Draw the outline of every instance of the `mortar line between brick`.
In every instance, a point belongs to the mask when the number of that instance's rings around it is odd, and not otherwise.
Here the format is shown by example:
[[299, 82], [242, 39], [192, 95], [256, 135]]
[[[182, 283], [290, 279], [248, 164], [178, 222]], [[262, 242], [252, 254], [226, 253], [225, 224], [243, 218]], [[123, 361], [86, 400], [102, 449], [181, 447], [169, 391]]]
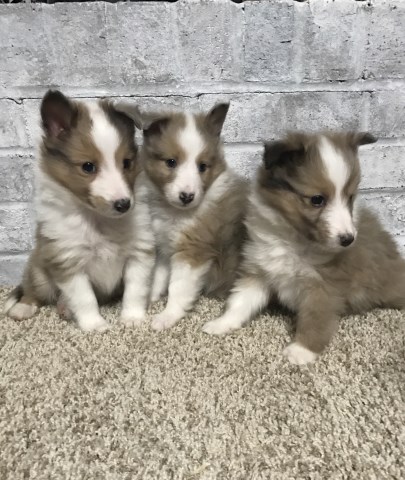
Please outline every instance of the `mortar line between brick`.
[[0, 260], [4, 259], [8, 257], [15, 258], [21, 257], [26, 258], [31, 251], [32, 250], [28, 250], [24, 251], [17, 252], [9, 251], [0, 251]]
[[0, 201], [0, 208], [7, 208], [16, 209], [22, 207], [29, 207], [33, 206], [33, 203], [31, 202], [25, 201]]
[[359, 191], [360, 194], [376, 194], [374, 195], [383, 194], [401, 194], [405, 192], [405, 188], [403, 187], [393, 188], [395, 187], [388, 187], [386, 188], [360, 188]]
[[[405, 88], [405, 80], [379, 80], [364, 81], [355, 81], [308, 83], [298, 83], [287, 85], [270, 84], [261, 82], [218, 82], [214, 84], [196, 83], [191, 86], [182, 84], [164, 84], [160, 85], [150, 84], [128, 85], [124, 87], [99, 88], [85, 89], [78, 87], [63, 88], [65, 94], [75, 97], [97, 98], [104, 97], [110, 97], [139, 98], [148, 97], [163, 98], [167, 97], [194, 98], [206, 95], [259, 94], [271, 94], [315, 92], [321, 93], [342, 92], [362, 92], [385, 91], [394, 91]], [[7, 90], [0, 89], [0, 100], [14, 101], [18, 103], [22, 100], [33, 100], [42, 98], [47, 88], [31, 90], [29, 88], [20, 90], [20, 89], [7, 88]], [[127, 93], [136, 89], [137, 94]]]
[[22, 156], [27, 157], [36, 155], [35, 154], [35, 148], [31, 148], [7, 147], [0, 147], [0, 156]]
[[[395, 138], [383, 138], [379, 139], [377, 143], [372, 146], [367, 148], [371, 150], [372, 148], [379, 147], [403, 146], [405, 146], [405, 137], [397, 137]], [[224, 144], [225, 148], [230, 148], [228, 149], [235, 148], [245, 149], [247, 150], [259, 147], [262, 147], [263, 143], [259, 141], [253, 141], [251, 142], [225, 142]]]
[[[36, 155], [36, 147], [27, 148], [11, 147], [0, 147], [0, 156], [6, 157], [17, 156], [28, 157]], [[252, 151], [256, 149], [262, 148], [262, 142], [258, 141], [253, 141], [251, 142], [224, 142], [224, 145], [227, 150]], [[405, 147], [405, 137], [398, 137], [396, 138], [383, 138], [379, 139], [377, 143], [372, 148], [379, 147]]]

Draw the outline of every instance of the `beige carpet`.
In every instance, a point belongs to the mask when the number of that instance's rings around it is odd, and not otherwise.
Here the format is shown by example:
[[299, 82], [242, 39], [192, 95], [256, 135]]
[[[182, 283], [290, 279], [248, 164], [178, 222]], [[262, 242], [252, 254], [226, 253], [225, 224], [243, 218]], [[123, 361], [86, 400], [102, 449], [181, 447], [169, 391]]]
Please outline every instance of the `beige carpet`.
[[[263, 316], [241, 331], [224, 338], [213, 338], [199, 332], [203, 322], [219, 314], [222, 306], [218, 301], [202, 299], [194, 314], [170, 331], [156, 334], [146, 326], [140, 329], [126, 330], [117, 326], [105, 334], [83, 334], [72, 325], [60, 320], [52, 308], [46, 308], [33, 320], [18, 323], [1, 318], [0, 354], [0, 479], [94, 480], [171, 479], [361, 479], [405, 479], [405, 417], [404, 396], [405, 374], [405, 314], [395, 311], [375, 311], [366, 316], [351, 317], [344, 320], [332, 346], [316, 365], [300, 369], [287, 363], [279, 354], [291, 335], [291, 322], [280, 314]], [[114, 323], [117, 310], [112, 307], [104, 310], [106, 317]], [[6, 296], [3, 289], [0, 294], [1, 309]]]

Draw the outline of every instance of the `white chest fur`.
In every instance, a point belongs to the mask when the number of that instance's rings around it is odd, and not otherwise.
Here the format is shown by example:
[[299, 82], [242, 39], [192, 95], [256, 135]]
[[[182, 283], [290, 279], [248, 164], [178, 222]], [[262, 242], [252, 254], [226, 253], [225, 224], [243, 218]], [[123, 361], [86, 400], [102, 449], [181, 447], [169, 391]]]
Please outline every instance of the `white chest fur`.
[[273, 291], [276, 292], [281, 302], [288, 307], [295, 310], [300, 296], [303, 284], [303, 279], [320, 278], [316, 268], [317, 262], [325, 261], [323, 257], [316, 257], [306, 242], [299, 238], [296, 233], [285, 224], [272, 209], [261, 203], [257, 197], [252, 198], [250, 219], [247, 224], [251, 241], [247, 244], [246, 258], [264, 273]]
[[126, 260], [136, 241], [136, 225], [135, 216], [132, 212], [121, 219], [115, 219], [103, 218], [78, 204], [71, 194], [55, 184], [53, 180], [43, 177], [40, 181], [41, 190], [37, 198], [37, 219], [40, 226], [40, 234], [51, 240], [59, 264], [65, 264], [71, 270], [86, 273], [92, 284], [105, 293], [111, 293], [121, 280]]

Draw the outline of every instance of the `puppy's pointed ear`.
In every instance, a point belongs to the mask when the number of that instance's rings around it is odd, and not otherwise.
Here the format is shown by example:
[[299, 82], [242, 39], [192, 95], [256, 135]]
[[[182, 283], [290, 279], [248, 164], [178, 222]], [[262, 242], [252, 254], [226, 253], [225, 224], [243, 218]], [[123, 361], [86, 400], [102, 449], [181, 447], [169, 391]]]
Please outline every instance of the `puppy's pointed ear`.
[[222, 129], [230, 104], [228, 103], [219, 103], [214, 106], [208, 113], [205, 118], [205, 124], [208, 130], [214, 135], [219, 137], [221, 133]]
[[143, 132], [144, 138], [148, 138], [155, 135], [160, 135], [165, 127], [169, 121], [169, 117], [153, 117], [148, 118], [150, 119], [144, 118], [143, 128]]
[[303, 141], [302, 143], [298, 137], [293, 139], [291, 138], [284, 140], [275, 141], [271, 142], [265, 142], [264, 147], [264, 154], [263, 159], [266, 170], [278, 165], [282, 165], [292, 160], [305, 151], [305, 147]]
[[42, 101], [40, 111], [41, 109], [42, 126], [46, 135], [52, 138], [59, 138], [71, 130], [75, 123], [77, 118], [77, 108], [74, 103], [59, 91], [55, 90], [49, 90], [45, 95]]
[[136, 128], [142, 131], [145, 120], [144, 115], [140, 110], [137, 105], [128, 102], [116, 101], [111, 104], [115, 110], [125, 115], [129, 118], [134, 122]]
[[378, 139], [368, 132], [350, 132], [348, 135], [348, 139], [351, 146], [356, 149], [360, 146], [377, 142]]

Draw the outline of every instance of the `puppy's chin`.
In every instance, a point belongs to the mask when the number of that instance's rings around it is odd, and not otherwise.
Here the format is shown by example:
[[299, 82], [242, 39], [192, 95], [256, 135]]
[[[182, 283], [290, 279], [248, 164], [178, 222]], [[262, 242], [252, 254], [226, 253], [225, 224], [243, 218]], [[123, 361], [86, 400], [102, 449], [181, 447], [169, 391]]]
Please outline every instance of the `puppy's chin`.
[[331, 239], [327, 241], [324, 245], [324, 248], [332, 253], [339, 253], [350, 250], [355, 244], [356, 242], [356, 236], [354, 240], [350, 245], [346, 246], [342, 246], [337, 239]]
[[182, 203], [179, 199], [173, 199], [165, 195], [165, 199], [169, 205], [179, 210], [184, 211], [189, 211], [197, 208], [201, 203], [201, 197], [195, 198], [191, 203], [187, 204]]
[[198, 205], [196, 202], [194, 205], [194, 202], [190, 204], [185, 205], [181, 202], [176, 202], [168, 201], [169, 204], [173, 207], [179, 210], [186, 211], [186, 210], [189, 211], [195, 209]]
[[102, 204], [98, 203], [94, 204], [90, 202], [85, 204], [88, 209], [93, 212], [103, 217], [111, 219], [119, 219], [128, 216], [134, 207], [134, 202], [135, 201], [131, 200], [131, 205], [129, 209], [125, 212], [119, 212], [113, 208], [113, 206], [108, 203]]

